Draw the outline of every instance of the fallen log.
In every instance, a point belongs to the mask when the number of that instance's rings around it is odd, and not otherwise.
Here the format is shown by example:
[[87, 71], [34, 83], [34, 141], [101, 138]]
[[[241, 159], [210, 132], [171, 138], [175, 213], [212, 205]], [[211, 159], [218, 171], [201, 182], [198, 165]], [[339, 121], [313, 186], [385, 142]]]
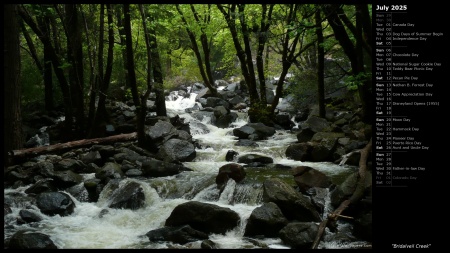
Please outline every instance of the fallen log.
[[368, 144], [364, 148], [360, 150], [361, 155], [359, 163], [359, 168], [358, 172], [359, 174], [359, 178], [355, 190], [350, 198], [342, 202], [336, 210], [330, 214], [329, 214], [327, 218], [323, 220], [319, 226], [318, 232], [314, 241], [311, 248], [313, 249], [317, 249], [318, 245], [329, 222], [335, 222], [339, 217], [352, 218], [350, 217], [340, 215], [348, 206], [355, 203], [360, 200], [364, 197], [365, 184], [366, 180], [365, 178], [367, 169], [367, 161], [369, 153], [372, 148], [372, 137]]
[[79, 148], [88, 146], [96, 144], [108, 144], [118, 142], [132, 141], [137, 139], [137, 132], [132, 132], [134, 133], [123, 134], [106, 137], [101, 138], [87, 139], [78, 140], [64, 143], [60, 143], [52, 145], [25, 149], [15, 150], [9, 151], [8, 153], [10, 160], [18, 159], [36, 156], [53, 152], [59, 152], [66, 151], [70, 149]]

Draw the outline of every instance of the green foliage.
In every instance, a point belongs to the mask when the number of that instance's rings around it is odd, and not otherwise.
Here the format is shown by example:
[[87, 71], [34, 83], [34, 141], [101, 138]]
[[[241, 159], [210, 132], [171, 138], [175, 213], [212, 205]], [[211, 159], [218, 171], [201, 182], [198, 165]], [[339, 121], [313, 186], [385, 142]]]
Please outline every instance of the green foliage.
[[35, 102], [44, 103], [44, 85], [42, 76], [38, 69], [35, 65], [34, 61], [26, 54], [21, 54], [21, 71], [22, 73], [20, 77], [20, 82], [22, 85], [22, 102], [24, 105], [30, 103], [37, 103]]
[[125, 96], [125, 100], [131, 100], [133, 99], [131, 89], [129, 88], [128, 87], [125, 91], [124, 98]]
[[307, 69], [303, 70], [295, 69], [293, 72], [294, 76], [292, 80], [291, 85], [285, 90], [285, 94], [291, 94], [294, 96], [294, 100], [290, 103], [297, 109], [300, 109], [306, 105], [317, 101], [317, 71], [313, 69]]
[[[196, 58], [191, 49], [191, 43], [180, 15], [173, 4], [160, 5], [154, 4], [144, 4], [146, 16], [146, 24], [156, 30], [158, 47], [164, 79], [164, 88], [170, 90], [202, 80]], [[188, 24], [187, 27], [194, 32], [199, 46], [201, 32], [207, 35], [211, 51], [210, 59], [213, 75], [216, 70], [226, 74], [224, 78], [232, 76], [241, 76], [241, 70], [231, 35], [223, 16], [215, 5], [193, 4], [200, 18], [199, 23], [194, 19], [189, 3], [180, 5]], [[284, 36], [289, 32], [291, 36], [301, 33], [301, 40], [296, 50], [315, 41], [315, 32], [313, 16], [309, 15], [317, 6], [304, 4], [300, 7], [293, 22], [287, 24], [286, 19], [289, 5], [277, 4], [273, 8], [272, 19], [269, 32], [263, 35], [268, 36], [269, 54], [268, 66], [264, 66], [266, 79], [280, 75], [282, 68], [280, 52]], [[84, 66], [85, 104], [88, 105], [90, 86], [98, 73], [98, 61], [100, 10], [100, 4], [81, 4], [80, 9], [80, 25], [82, 29]], [[317, 95], [317, 74], [312, 63], [316, 62], [315, 50], [303, 52], [297, 59], [299, 68], [292, 67], [289, 72], [294, 74], [294, 79], [290, 80], [291, 86], [284, 92], [295, 95], [294, 100], [299, 106], [306, 103], [315, 103]], [[348, 71], [349, 65], [346, 60], [340, 62], [335, 59], [346, 58], [334, 37], [327, 37], [322, 45], [325, 49], [328, 58], [339, 64], [341, 68], [328, 64], [326, 71], [325, 90], [330, 91], [344, 84], [350, 91], [371, 77], [370, 72], [348, 77], [342, 83], [342, 69]], [[132, 26], [133, 52], [138, 88], [141, 93], [146, 89], [148, 71], [147, 54], [141, 17], [137, 4], [132, 4], [130, 9]], [[120, 43], [119, 29], [116, 16], [123, 16], [121, 5], [113, 5], [114, 13], [112, 27], [115, 39], [114, 48], [113, 70], [108, 93], [110, 99], [116, 91], [128, 99], [132, 99], [131, 92], [126, 86], [126, 71], [124, 67], [123, 47]], [[51, 39], [56, 38], [58, 44], [61, 69], [65, 70], [71, 67], [71, 63], [67, 61], [67, 43], [63, 23], [55, 7], [64, 15], [63, 5], [27, 4], [23, 6], [35, 17], [49, 16], [54, 21], [55, 27], [51, 31]], [[44, 88], [41, 74], [28, 54], [22, 50], [22, 95], [24, 103], [36, 101], [44, 101]], [[262, 8], [260, 4], [247, 4], [244, 13], [250, 32], [252, 58], [257, 48], [258, 37], [262, 34], [257, 33], [260, 25]], [[262, 121], [270, 117], [265, 107], [254, 105], [251, 110]], [[26, 24], [33, 40], [39, 59], [43, 58], [43, 47], [41, 42]], [[54, 86], [55, 104], [61, 101], [61, 91], [57, 79], [53, 78]], [[108, 42], [107, 35], [108, 24], [105, 24], [104, 58], [104, 69], [106, 69], [107, 47]], [[344, 6], [344, 11], [354, 23], [354, 6]], [[325, 37], [333, 32], [325, 20], [322, 24]], [[238, 39], [242, 41], [240, 20], [236, 20], [238, 31]], [[94, 73], [91, 73], [90, 56], [94, 64]], [[27, 49], [23, 35], [20, 44]], [[264, 51], [264, 64], [266, 56]], [[210, 13], [210, 19], [206, 18]]]
[[265, 104], [257, 103], [251, 105], [249, 110], [248, 111], [249, 118], [251, 122], [260, 122], [266, 125], [272, 125], [273, 123], [272, 118], [273, 120], [273, 115], [270, 110], [270, 108]]
[[363, 85], [366, 81], [371, 80], [372, 76], [373, 75], [369, 72], [361, 72], [360, 74], [347, 76], [345, 82], [346, 85], [349, 90], [357, 90], [359, 85], [360, 86]]

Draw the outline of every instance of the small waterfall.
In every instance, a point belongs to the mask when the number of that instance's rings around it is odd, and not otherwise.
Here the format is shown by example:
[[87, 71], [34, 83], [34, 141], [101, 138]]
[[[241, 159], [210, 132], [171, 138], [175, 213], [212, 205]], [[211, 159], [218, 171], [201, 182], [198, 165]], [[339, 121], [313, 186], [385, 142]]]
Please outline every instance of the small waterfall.
[[50, 139], [49, 135], [47, 131], [47, 126], [46, 126], [39, 128], [39, 132], [32, 137], [27, 141], [25, 145], [28, 147], [37, 147], [46, 146], [50, 145]]
[[218, 203], [227, 204], [225, 205], [233, 204], [234, 202], [234, 193], [236, 186], [236, 182], [233, 180], [228, 180], [228, 181], [224, 189], [219, 198]]

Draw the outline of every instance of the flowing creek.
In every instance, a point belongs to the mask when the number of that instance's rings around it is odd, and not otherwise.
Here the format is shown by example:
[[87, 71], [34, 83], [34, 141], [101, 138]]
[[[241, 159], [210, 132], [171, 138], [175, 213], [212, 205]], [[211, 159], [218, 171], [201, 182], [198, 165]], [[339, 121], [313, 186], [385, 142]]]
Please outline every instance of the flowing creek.
[[[242, 126], [247, 123], [246, 113], [237, 112], [239, 116], [230, 128], [223, 129], [212, 125], [205, 119], [201, 123], [207, 127], [208, 131], [184, 110], [195, 105], [195, 95], [193, 92], [189, 98], [170, 96], [166, 104], [169, 116], [178, 115], [190, 123], [192, 136], [203, 148], [197, 150], [197, 157], [191, 162], [184, 162], [185, 166], [193, 170], [173, 176], [142, 179], [131, 178], [125, 179], [137, 182], [143, 186], [146, 198], [145, 207], [135, 210], [107, 208], [112, 192], [105, 186], [97, 203], [81, 202], [72, 197], [76, 205], [74, 213], [66, 217], [55, 216], [51, 217], [41, 214], [43, 220], [35, 225], [27, 224], [17, 224], [15, 220], [20, 210], [26, 207], [39, 211], [37, 207], [32, 205], [24, 192], [29, 186], [20, 187], [16, 189], [4, 189], [5, 198], [13, 199], [11, 205], [12, 213], [5, 216], [5, 238], [22, 229], [31, 229], [49, 235], [59, 249], [95, 249], [131, 248], [138, 249], [157, 249], [170, 247], [170, 243], [150, 242], [145, 235], [148, 231], [162, 227], [174, 208], [178, 205], [191, 200], [214, 204], [232, 209], [240, 215], [241, 221], [239, 226], [223, 235], [215, 233], [209, 237], [220, 248], [240, 249], [245, 248], [259, 248], [243, 236], [247, 218], [255, 208], [262, 205], [262, 184], [265, 179], [276, 177], [283, 179], [294, 187], [295, 183], [289, 169], [282, 169], [270, 167], [246, 168], [247, 175], [244, 181], [237, 183], [230, 179], [221, 196], [215, 184], [215, 178], [220, 167], [228, 163], [225, 159], [226, 152], [231, 149], [241, 154], [254, 153], [272, 157], [275, 164], [294, 166], [304, 165], [312, 167], [328, 175], [334, 183], [341, 183], [350, 172], [356, 171], [355, 167], [324, 162], [320, 163], [294, 161], [285, 157], [285, 151], [288, 145], [297, 141], [295, 133], [278, 129], [275, 135], [266, 140], [258, 141], [259, 147], [233, 146], [238, 139], [232, 135], [233, 128]], [[289, 249], [279, 238], [256, 239], [272, 249]], [[328, 232], [318, 248], [343, 248], [333, 238], [333, 234]], [[190, 244], [194, 248], [199, 248], [201, 241]], [[93, 178], [95, 174], [84, 174], [85, 179]], [[109, 209], [105, 215], [99, 215], [103, 209]], [[340, 224], [344, 228], [349, 224]]]

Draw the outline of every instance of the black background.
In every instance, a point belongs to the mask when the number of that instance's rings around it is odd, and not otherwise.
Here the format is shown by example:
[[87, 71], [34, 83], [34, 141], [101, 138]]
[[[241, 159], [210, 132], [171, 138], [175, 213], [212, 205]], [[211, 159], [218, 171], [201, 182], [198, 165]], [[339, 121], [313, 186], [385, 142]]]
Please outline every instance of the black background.
[[[423, 107], [418, 110], [412, 108], [410, 112], [406, 111], [409, 115], [413, 115], [414, 127], [420, 127], [419, 139], [431, 148], [427, 151], [408, 152], [401, 155], [393, 156], [393, 166], [407, 164], [414, 166], [421, 164], [426, 167], [426, 171], [418, 175], [418, 181], [414, 183], [409, 183], [407, 187], [376, 187], [373, 179], [373, 250], [393, 249], [393, 244], [405, 244], [412, 245], [415, 249], [419, 245], [428, 245], [432, 249], [436, 249], [443, 243], [436, 240], [440, 227], [444, 226], [443, 220], [446, 220], [446, 210], [444, 202], [447, 200], [445, 183], [438, 179], [444, 179], [449, 166], [444, 159], [448, 138], [444, 129], [448, 114], [443, 96], [447, 96], [445, 86], [449, 85], [448, 76], [443, 74], [448, 71], [448, 41], [445, 26], [448, 26], [447, 18], [449, 14], [444, 7], [430, 1], [422, 2], [407, 3], [400, 1], [373, 1], [372, 12], [374, 18], [376, 5], [388, 5], [407, 4], [407, 22], [415, 24], [414, 32], [443, 32], [444, 36], [438, 39], [429, 37], [426, 43], [408, 43], [408, 47], [414, 47], [414, 53], [419, 53], [422, 62], [433, 61], [442, 63], [442, 67], [436, 68], [431, 73], [425, 73], [421, 71], [413, 73], [423, 81], [434, 84], [432, 101], [440, 101], [440, 106]], [[373, 18], [372, 24], [374, 30], [375, 23]], [[431, 101], [427, 97], [425, 101]], [[372, 31], [375, 37], [375, 30]]]

